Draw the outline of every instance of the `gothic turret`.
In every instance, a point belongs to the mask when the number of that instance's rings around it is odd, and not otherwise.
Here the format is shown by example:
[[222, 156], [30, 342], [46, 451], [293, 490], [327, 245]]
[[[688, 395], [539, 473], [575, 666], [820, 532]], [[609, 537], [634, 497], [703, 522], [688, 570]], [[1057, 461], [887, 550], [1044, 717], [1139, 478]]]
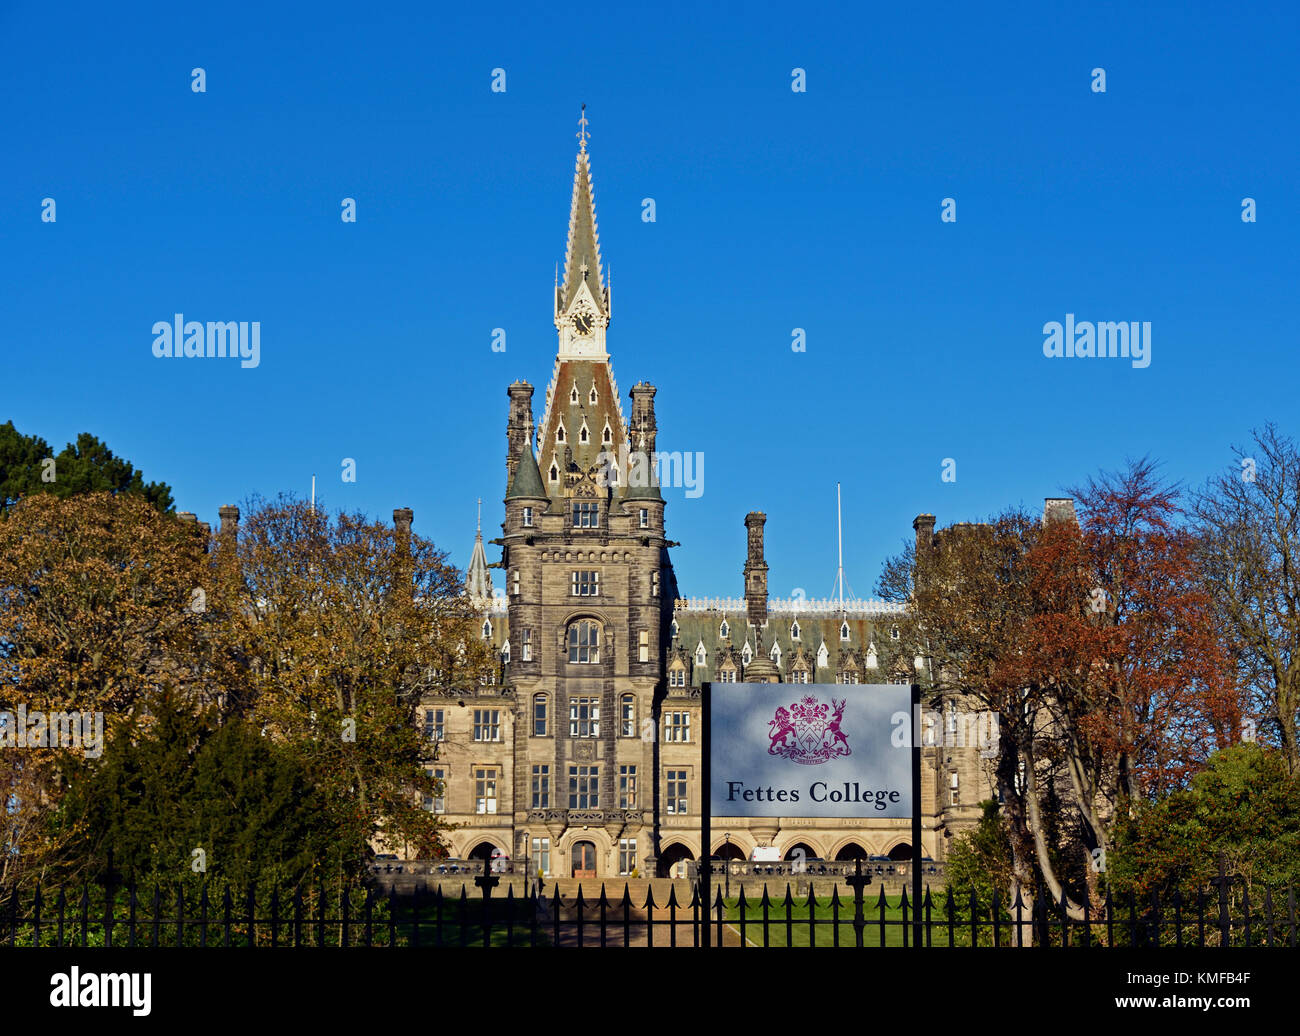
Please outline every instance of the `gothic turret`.
[[489, 602], [494, 595], [481, 533], [481, 499], [479, 505], [479, 516], [475, 542], [466, 580], [466, 594], [477, 603]]

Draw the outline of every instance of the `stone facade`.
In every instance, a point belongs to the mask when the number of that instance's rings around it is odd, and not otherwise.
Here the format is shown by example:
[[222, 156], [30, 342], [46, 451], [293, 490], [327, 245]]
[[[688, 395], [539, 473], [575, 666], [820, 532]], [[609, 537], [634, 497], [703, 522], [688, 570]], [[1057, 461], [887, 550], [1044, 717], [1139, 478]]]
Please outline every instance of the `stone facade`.
[[[554, 319], [560, 343], [540, 422], [534, 423], [532, 385], [518, 381], [508, 387], [505, 496], [497, 595], [479, 537], [466, 584], [502, 662], [497, 683], [424, 701], [421, 720], [440, 743], [437, 762], [446, 793], [434, 804], [457, 826], [448, 837], [454, 857], [500, 853], [554, 877], [666, 874], [700, 852], [700, 686], [707, 681], [823, 683], [911, 683], [914, 666], [891, 624], [899, 606], [876, 601], [769, 601], [762, 513], [747, 516], [742, 598], [696, 600], [679, 598], [665, 531], [665, 503], [651, 473], [657, 433], [653, 385], [637, 383], [625, 418], [606, 344], [613, 294], [602, 266], [585, 138], [576, 163], [563, 282], [556, 285]], [[756, 846], [776, 846], [786, 856], [799, 847], [811, 858], [911, 854], [909, 821], [713, 818], [714, 853], [748, 857]], [[937, 745], [924, 749], [923, 854], [942, 861], [948, 837], [978, 819], [977, 802], [991, 796], [988, 763], [973, 745], [952, 745], [940, 730]], [[917, 518], [917, 538], [933, 535], [934, 516]]]

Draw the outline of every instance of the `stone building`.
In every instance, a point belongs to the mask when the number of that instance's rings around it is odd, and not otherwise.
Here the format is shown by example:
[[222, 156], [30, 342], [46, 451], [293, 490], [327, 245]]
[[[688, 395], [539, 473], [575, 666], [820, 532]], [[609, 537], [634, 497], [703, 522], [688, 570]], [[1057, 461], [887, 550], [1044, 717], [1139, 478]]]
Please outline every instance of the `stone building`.
[[[817, 683], [911, 683], [914, 663], [892, 623], [901, 606], [881, 602], [769, 600], [762, 512], [748, 514], [741, 597], [695, 598], [679, 596], [665, 526], [665, 504], [656, 476], [655, 387], [642, 381], [632, 386], [625, 414], [607, 350], [613, 299], [607, 269], [602, 265], [585, 132], [577, 154], [562, 280], [557, 276], [553, 317], [559, 353], [535, 424], [533, 386], [519, 380], [508, 387], [503, 521], [500, 562], [489, 566], [481, 532], [476, 537], [466, 587], [482, 614], [481, 634], [497, 648], [501, 662], [498, 681], [424, 701], [421, 718], [428, 736], [439, 743], [435, 770], [445, 793], [424, 803], [458, 826], [448, 837], [454, 857], [501, 855], [557, 878], [668, 874], [700, 854], [700, 686], [707, 681]], [[910, 821], [713, 818], [714, 855], [749, 856], [757, 845], [822, 859], [910, 855]], [[948, 837], [978, 819], [977, 802], [990, 796], [988, 771], [975, 746], [940, 735], [924, 752], [923, 854], [942, 861]], [[921, 515], [914, 525], [919, 542], [934, 535], [934, 516]], [[733, 541], [729, 531], [719, 537], [719, 550]]]

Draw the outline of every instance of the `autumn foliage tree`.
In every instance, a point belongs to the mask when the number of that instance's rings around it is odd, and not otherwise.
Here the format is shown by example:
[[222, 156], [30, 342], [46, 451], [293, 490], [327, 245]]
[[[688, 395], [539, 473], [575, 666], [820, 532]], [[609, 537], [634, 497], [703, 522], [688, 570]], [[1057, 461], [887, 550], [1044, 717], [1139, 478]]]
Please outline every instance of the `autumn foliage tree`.
[[331, 516], [300, 501], [256, 502], [237, 530], [218, 537], [212, 599], [220, 618], [214, 629], [247, 664], [247, 685], [240, 691], [238, 709], [270, 737], [292, 745], [328, 805], [331, 829], [354, 846], [363, 847], [381, 831], [388, 842], [403, 842], [420, 855], [442, 854], [441, 819], [420, 807], [420, 796], [435, 793], [434, 779], [425, 772], [433, 747], [416, 727], [416, 711], [422, 696], [432, 690], [469, 686], [491, 672], [495, 659], [476, 631], [475, 616], [462, 594], [461, 575], [429, 540], [372, 522], [357, 513]]
[[[1076, 492], [1080, 518], [1067, 511], [1042, 521], [1011, 511], [985, 525], [957, 525], [915, 550], [905, 632], [929, 661], [930, 695], [996, 711], [1000, 734], [994, 777], [1011, 851], [1010, 898], [1040, 890], [1078, 917], [1097, 904], [1111, 828], [1127, 802], [1182, 785], [1214, 749], [1231, 743], [1240, 721], [1240, 704], [1226, 651], [1197, 560], [1196, 539], [1184, 526], [1176, 490], [1160, 481], [1151, 463], [1141, 460], [1118, 473], [1101, 475]], [[886, 568], [895, 590], [907, 583], [897, 559]]]

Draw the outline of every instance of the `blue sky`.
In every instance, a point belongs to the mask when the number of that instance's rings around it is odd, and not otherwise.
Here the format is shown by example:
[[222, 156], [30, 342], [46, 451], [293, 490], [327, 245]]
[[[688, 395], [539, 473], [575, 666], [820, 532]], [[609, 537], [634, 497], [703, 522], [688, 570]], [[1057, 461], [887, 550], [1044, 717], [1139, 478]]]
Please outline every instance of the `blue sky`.
[[[324, 503], [388, 518], [395, 506], [413, 507], [417, 529], [468, 562], [479, 495], [489, 538], [502, 514], [507, 383], [523, 377], [544, 393], [556, 349], [550, 290], [564, 243], [579, 105], [586, 101], [603, 258], [613, 265], [616, 309], [609, 342], [621, 391], [643, 379], [656, 383], [661, 448], [704, 454], [704, 495], [665, 494], [679, 584], [690, 595], [739, 595], [746, 511], [766, 510], [771, 593], [829, 594], [835, 577], [835, 482], [843, 482], [847, 581], [865, 597], [920, 511], [946, 524], [1057, 494], [1092, 473], [1149, 453], [1176, 479], [1199, 484], [1265, 419], [1296, 435], [1297, 158], [1294, 5], [898, 5], [904, 9], [761, 4], [556, 7], [552, 5], [133, 5], [129, 15], [114, 7], [1, 4], [0, 296], [4, 299], [0, 417], [59, 446], [82, 430], [97, 434], [204, 518], [251, 493], [308, 492], [313, 471]], [[179, 311], [190, 319], [261, 321], [261, 364], [154, 358], [151, 325]], [[1043, 357], [1043, 324], [1076, 319], [1152, 322], [1152, 363]], [[357, 223], [340, 221], [342, 198], [357, 199]], [[1256, 198], [1258, 222], [1241, 222], [1242, 198]], [[342, 458], [356, 459], [357, 483], [341, 483]], [[942, 198], [956, 199], [957, 222], [940, 222]], [[206, 69], [207, 93], [190, 91], [194, 66]], [[807, 353], [791, 351], [792, 328], [807, 330]], [[1091, 91], [1092, 68], [1106, 69], [1106, 93]], [[57, 222], [40, 221], [44, 197], [55, 198]], [[642, 222], [642, 198], [655, 198], [657, 222]], [[793, 68], [806, 69], [807, 92], [791, 91]], [[495, 327], [507, 330], [506, 352], [490, 350]], [[506, 92], [490, 91], [496, 67], [506, 69]], [[956, 482], [941, 480], [944, 458], [956, 461]]]

